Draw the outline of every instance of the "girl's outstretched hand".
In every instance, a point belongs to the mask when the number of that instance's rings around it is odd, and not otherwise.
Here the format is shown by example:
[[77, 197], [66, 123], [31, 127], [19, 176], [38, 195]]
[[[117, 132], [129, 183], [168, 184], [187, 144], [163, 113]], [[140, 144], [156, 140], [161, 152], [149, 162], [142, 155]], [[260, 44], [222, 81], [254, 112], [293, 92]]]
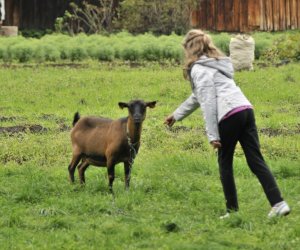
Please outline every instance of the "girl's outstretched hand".
[[215, 141], [211, 141], [210, 143], [214, 149], [217, 149], [222, 147], [221, 142], [217, 140]]
[[176, 121], [173, 115], [168, 116], [165, 120], [164, 123], [164, 124], [168, 125], [170, 127], [174, 126], [173, 125]]

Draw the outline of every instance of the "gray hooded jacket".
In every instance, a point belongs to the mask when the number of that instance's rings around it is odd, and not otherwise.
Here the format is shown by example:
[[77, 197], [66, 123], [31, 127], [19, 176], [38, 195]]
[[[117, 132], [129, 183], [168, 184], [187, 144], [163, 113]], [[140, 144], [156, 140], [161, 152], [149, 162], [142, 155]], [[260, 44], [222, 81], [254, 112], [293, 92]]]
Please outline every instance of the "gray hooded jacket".
[[194, 111], [200, 106], [204, 117], [206, 127], [206, 131], [209, 141], [220, 140], [218, 128], [218, 124], [226, 114], [235, 108], [251, 104], [233, 80], [233, 67], [229, 57], [224, 57], [217, 60], [213, 58], [209, 58], [203, 55], [198, 61], [196, 61], [192, 67], [190, 77], [191, 75], [192, 94], [177, 108], [173, 114], [176, 121], [182, 120]]

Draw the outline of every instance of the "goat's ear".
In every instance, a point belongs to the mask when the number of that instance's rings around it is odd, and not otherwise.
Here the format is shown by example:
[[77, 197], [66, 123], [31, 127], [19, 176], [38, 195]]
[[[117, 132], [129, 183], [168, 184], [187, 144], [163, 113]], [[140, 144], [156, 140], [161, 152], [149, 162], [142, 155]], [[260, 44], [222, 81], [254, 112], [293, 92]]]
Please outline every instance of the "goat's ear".
[[154, 102], [148, 102], [147, 101], [146, 106], [150, 108], [154, 108], [156, 105], [157, 101], [152, 101]]
[[119, 102], [118, 104], [121, 109], [126, 108], [128, 108], [128, 104], [123, 102]]

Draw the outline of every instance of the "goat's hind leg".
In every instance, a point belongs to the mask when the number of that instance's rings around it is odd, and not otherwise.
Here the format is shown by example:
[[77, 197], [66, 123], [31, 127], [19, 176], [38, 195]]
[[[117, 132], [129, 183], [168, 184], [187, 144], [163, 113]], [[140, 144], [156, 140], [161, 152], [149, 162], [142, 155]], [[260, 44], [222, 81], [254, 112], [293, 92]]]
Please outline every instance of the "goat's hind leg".
[[79, 175], [80, 183], [83, 184], [85, 183], [85, 172], [88, 167], [89, 167], [89, 163], [87, 161], [83, 161], [78, 167], [78, 171]]
[[112, 194], [113, 192], [113, 184], [115, 177], [115, 165], [113, 164], [108, 164], [107, 167], [108, 175], [109, 185], [109, 189]]
[[74, 180], [74, 174], [76, 167], [80, 161], [81, 159], [81, 155], [73, 155], [71, 162], [69, 165], [68, 169], [69, 173], [70, 182], [72, 182], [73, 184]]

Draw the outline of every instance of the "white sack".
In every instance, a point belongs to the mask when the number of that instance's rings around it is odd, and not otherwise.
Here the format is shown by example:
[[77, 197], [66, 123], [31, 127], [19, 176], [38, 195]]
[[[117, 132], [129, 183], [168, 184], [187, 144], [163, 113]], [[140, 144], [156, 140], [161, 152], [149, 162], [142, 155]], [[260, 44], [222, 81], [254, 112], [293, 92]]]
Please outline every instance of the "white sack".
[[237, 35], [236, 37], [232, 38], [231, 39], [229, 48], [230, 50], [230, 55], [233, 65], [235, 71], [244, 70], [252, 70], [253, 68], [254, 55], [255, 47], [255, 43], [254, 39], [250, 36], [244, 35]]

